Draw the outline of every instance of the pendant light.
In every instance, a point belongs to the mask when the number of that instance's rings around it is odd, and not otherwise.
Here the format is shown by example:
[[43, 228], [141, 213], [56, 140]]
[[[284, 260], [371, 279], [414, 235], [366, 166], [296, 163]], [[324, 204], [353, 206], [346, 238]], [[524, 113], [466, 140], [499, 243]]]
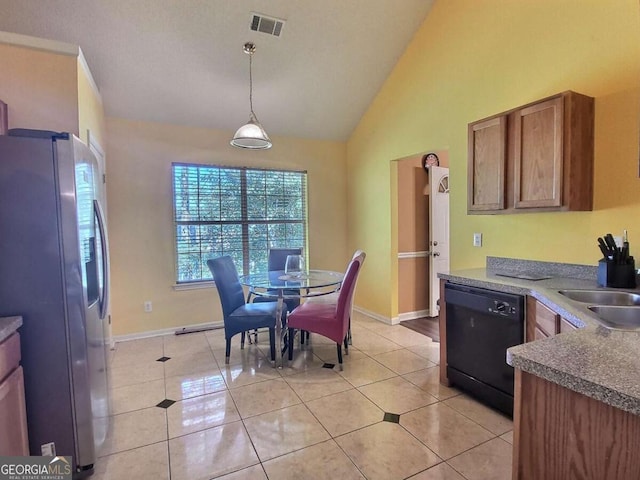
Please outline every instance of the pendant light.
[[232, 146], [249, 149], [268, 149], [272, 147], [272, 143], [256, 116], [253, 110], [252, 97], [252, 56], [256, 49], [255, 44], [248, 42], [243, 45], [243, 51], [249, 55], [249, 68], [250, 92], [249, 96], [250, 106], [250, 116], [249, 121], [238, 129], [230, 143]]

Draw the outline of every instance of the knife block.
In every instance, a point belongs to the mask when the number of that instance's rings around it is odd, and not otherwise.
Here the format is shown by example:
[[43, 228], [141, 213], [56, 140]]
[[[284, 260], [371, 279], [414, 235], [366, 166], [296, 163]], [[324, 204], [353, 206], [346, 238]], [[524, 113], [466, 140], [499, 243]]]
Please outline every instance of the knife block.
[[635, 263], [632, 257], [630, 257], [630, 263], [626, 264], [617, 264], [606, 259], [600, 259], [598, 266], [597, 280], [598, 286], [616, 288], [636, 288], [636, 276]]

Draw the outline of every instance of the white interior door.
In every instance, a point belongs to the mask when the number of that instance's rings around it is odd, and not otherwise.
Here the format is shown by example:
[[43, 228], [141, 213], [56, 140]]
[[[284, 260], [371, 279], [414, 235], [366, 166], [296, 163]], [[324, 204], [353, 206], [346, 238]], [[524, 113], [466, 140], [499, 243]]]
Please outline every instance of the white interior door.
[[437, 303], [440, 295], [438, 273], [448, 272], [450, 267], [449, 256], [449, 168], [431, 166], [429, 173], [430, 178], [429, 225], [429, 258], [430, 292], [429, 309], [431, 317], [438, 316], [438, 307]]

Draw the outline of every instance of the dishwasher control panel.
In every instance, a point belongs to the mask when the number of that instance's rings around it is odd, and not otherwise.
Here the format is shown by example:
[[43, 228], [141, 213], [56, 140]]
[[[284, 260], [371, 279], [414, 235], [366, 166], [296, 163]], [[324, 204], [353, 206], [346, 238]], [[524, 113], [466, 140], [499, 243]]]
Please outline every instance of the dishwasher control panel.
[[513, 305], [506, 301], [493, 300], [493, 306], [489, 308], [489, 312], [500, 315], [512, 315], [517, 313], [517, 308]]
[[519, 319], [524, 317], [524, 297], [520, 295], [457, 284], [446, 283], [445, 286], [445, 302], [460, 305], [472, 310], [485, 313], [497, 317], [506, 317], [514, 319]]

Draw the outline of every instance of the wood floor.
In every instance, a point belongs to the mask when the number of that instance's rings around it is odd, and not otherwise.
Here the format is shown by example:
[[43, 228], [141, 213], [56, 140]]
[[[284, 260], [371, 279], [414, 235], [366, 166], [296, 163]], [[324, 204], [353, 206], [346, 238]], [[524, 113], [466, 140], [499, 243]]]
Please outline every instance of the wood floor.
[[434, 341], [439, 342], [439, 321], [438, 317], [431, 318], [427, 317], [419, 318], [420, 319], [407, 320], [400, 322], [400, 325], [404, 326], [412, 330], [416, 331], [433, 339]]

